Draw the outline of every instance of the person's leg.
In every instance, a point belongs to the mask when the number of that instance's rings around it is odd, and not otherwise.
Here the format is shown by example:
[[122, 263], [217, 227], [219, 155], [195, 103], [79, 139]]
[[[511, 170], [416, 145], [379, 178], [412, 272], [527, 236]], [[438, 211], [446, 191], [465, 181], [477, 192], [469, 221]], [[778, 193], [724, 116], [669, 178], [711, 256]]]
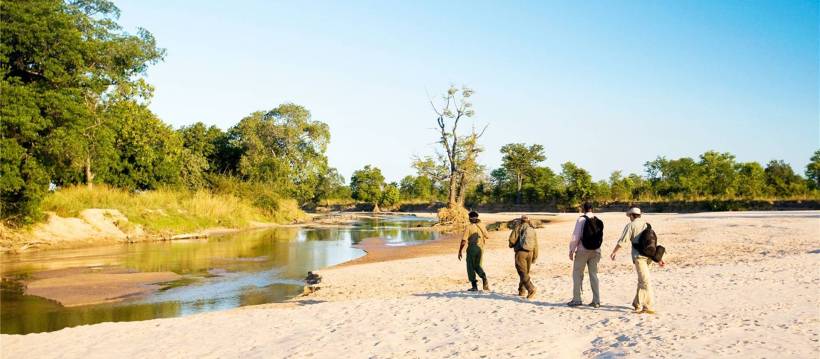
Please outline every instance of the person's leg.
[[527, 298], [532, 298], [536, 291], [536, 289], [531, 280], [530, 273], [531, 266], [532, 262], [532, 252], [524, 252], [525, 254], [526, 269], [525, 286], [528, 292]]
[[592, 303], [596, 304], [600, 304], [599, 282], [597, 274], [598, 264], [601, 258], [601, 254], [595, 251], [589, 252], [589, 257], [587, 261], [588, 273], [589, 273], [590, 283], [593, 295]]
[[519, 276], [519, 295], [525, 295], [526, 286], [526, 282], [528, 279], [526, 256], [527, 252], [523, 251], [515, 251], [515, 264], [516, 270]]
[[471, 250], [472, 246], [468, 246], [466, 253], [466, 261], [468, 280], [472, 283], [476, 282], [476, 270], [474, 260], [473, 261], [474, 254]]
[[482, 286], [483, 290], [489, 290], [489, 287], [486, 273], [483, 269], [483, 248], [476, 246], [475, 252], [475, 260], [474, 267], [478, 275], [482, 281]]
[[572, 270], [573, 288], [573, 295], [571, 303], [580, 303], [582, 299], [581, 300], [581, 295], [583, 283], [584, 267], [586, 260], [586, 256], [583, 251], [579, 251], [575, 253]]
[[638, 284], [637, 284], [635, 296], [634, 296], [632, 305], [635, 310], [639, 311], [643, 309], [639, 299], [640, 292], [641, 288], [640, 289], [641, 283], [640, 285], [641, 270], [639, 266], [638, 261], [636, 258], [633, 262], [634, 266], [636, 270], [638, 280]]
[[644, 310], [652, 310], [652, 291], [650, 283], [649, 267], [651, 259], [643, 257], [636, 258], [636, 266], [638, 277], [638, 287], [636, 297], [638, 308], [642, 308]]

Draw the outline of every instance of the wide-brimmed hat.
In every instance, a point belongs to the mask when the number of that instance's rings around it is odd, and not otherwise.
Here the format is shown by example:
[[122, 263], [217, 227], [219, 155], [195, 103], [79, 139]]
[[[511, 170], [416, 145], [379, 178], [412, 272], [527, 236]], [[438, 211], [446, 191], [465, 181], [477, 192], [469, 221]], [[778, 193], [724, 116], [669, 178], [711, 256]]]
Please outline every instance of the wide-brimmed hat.
[[641, 215], [641, 211], [640, 208], [636, 207], [632, 207], [625, 213], [628, 215]]

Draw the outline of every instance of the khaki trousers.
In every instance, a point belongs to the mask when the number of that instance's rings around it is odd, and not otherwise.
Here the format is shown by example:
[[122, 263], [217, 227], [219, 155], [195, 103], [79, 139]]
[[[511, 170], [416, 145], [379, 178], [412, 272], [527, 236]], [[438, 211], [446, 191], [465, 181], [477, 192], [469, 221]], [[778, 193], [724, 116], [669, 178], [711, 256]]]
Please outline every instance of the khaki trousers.
[[650, 273], [649, 268], [653, 262], [650, 258], [643, 256], [638, 256], [633, 262], [635, 266], [638, 280], [636, 294], [633, 300], [633, 306], [636, 310], [647, 309], [653, 309], [653, 292], [650, 280]]
[[515, 267], [520, 279], [519, 284], [519, 293], [523, 293], [525, 289], [529, 292], [533, 292], [535, 288], [530, 279], [529, 273], [532, 261], [532, 252], [520, 250], [515, 252]]
[[582, 300], [581, 296], [583, 285], [584, 274], [585, 266], [588, 270], [591, 288], [592, 289], [593, 297], [592, 302], [600, 304], [599, 287], [599, 283], [597, 275], [597, 267], [601, 257], [600, 253], [596, 251], [582, 250], [578, 250], [575, 254], [573, 265], [572, 277], [573, 279], [573, 302], [579, 302]]

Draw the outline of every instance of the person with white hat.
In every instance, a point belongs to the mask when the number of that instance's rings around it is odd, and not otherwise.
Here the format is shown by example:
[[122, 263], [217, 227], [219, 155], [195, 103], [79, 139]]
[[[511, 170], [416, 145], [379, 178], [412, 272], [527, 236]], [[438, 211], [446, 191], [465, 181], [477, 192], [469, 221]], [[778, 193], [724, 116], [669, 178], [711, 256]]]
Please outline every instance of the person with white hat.
[[[631, 255], [633, 263], [636, 269], [638, 280], [636, 293], [632, 305], [636, 313], [654, 314], [653, 303], [653, 293], [650, 281], [650, 275], [649, 268], [653, 262], [651, 258], [641, 255], [636, 248], [642, 232], [647, 228], [647, 224], [641, 217], [641, 210], [637, 207], [632, 207], [625, 213], [631, 220], [625, 227], [621, 237], [618, 241], [610, 256], [613, 262], [619, 249], [625, 246], [631, 247]], [[665, 265], [661, 260], [660, 265]]]

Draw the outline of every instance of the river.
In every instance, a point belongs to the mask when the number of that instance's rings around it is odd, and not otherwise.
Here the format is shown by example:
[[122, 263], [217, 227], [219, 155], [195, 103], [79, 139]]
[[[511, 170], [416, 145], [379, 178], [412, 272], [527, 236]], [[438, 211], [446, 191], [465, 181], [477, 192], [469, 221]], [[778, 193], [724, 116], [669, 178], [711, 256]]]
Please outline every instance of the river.
[[[59, 330], [66, 327], [112, 321], [132, 321], [181, 316], [243, 306], [285, 301], [302, 293], [304, 278], [307, 272], [339, 264], [366, 255], [363, 251], [352, 246], [365, 238], [382, 237], [387, 245], [410, 245], [438, 238], [437, 232], [409, 228], [431, 224], [430, 220], [411, 216], [393, 216], [362, 220], [349, 227], [322, 229], [286, 227], [249, 231], [204, 239], [126, 244], [66, 250], [48, 250], [12, 255], [3, 255], [0, 260], [4, 280], [0, 298], [0, 332], [6, 334], [21, 334]], [[183, 278], [168, 284], [162, 289], [151, 294], [114, 303], [67, 307], [48, 299], [19, 292], [19, 284], [26, 279], [39, 274], [73, 268], [87, 269], [112, 268], [143, 272], [175, 272]]]

